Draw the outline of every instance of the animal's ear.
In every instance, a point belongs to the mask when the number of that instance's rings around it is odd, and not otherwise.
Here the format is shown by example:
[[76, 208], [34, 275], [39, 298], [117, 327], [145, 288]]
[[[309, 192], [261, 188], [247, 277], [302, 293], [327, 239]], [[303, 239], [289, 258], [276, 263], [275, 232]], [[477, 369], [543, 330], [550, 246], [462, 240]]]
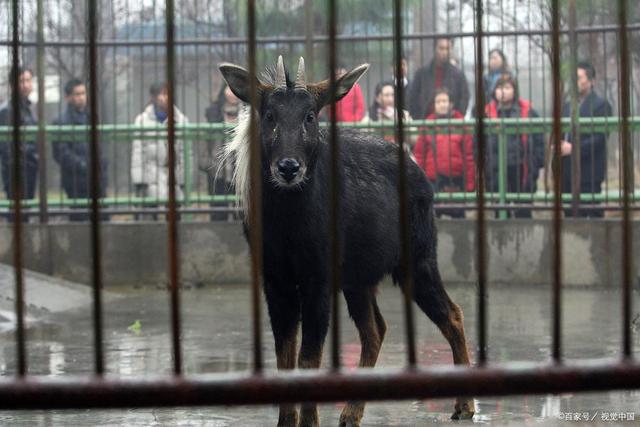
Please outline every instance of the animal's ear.
[[[353, 86], [359, 79], [369, 68], [369, 64], [362, 64], [338, 78], [336, 81], [336, 91], [335, 98], [336, 102], [346, 96]], [[328, 79], [317, 83], [308, 85], [308, 91], [318, 99], [318, 107], [320, 108], [329, 103], [330, 93], [330, 81]]]
[[[219, 69], [231, 90], [240, 100], [250, 105], [250, 79], [249, 72], [240, 66], [228, 63], [224, 63], [219, 66]], [[257, 96], [260, 97], [265, 87], [256, 79]]]

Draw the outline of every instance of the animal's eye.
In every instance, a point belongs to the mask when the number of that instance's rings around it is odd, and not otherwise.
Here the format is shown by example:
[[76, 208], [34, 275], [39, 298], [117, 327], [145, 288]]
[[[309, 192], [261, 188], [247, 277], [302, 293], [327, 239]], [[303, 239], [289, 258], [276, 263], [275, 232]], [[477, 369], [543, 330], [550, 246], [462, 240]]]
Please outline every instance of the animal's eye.
[[271, 111], [267, 111], [265, 115], [265, 119], [269, 122], [273, 122], [274, 121], [274, 117], [272, 112]]
[[315, 119], [313, 112], [309, 112], [306, 116], [305, 120], [306, 120], [307, 123], [313, 123]]

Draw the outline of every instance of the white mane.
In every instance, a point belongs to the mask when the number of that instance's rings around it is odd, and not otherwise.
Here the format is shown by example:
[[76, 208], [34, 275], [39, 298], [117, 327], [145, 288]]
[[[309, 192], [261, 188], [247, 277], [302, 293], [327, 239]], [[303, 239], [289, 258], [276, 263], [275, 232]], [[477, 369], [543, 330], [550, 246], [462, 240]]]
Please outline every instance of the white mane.
[[232, 139], [224, 145], [220, 157], [220, 161], [216, 175], [229, 163], [233, 168], [232, 181], [234, 185], [236, 194], [238, 197], [237, 204], [243, 211], [245, 218], [248, 218], [250, 191], [250, 145], [249, 141], [250, 107], [246, 106], [242, 106], [238, 118], [238, 122], [230, 132]]

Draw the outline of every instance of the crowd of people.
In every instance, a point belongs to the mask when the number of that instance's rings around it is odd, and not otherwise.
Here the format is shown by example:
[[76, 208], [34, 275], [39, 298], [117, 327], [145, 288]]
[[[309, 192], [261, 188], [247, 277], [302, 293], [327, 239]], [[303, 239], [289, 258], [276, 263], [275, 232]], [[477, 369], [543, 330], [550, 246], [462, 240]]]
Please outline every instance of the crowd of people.
[[[407, 60], [402, 60], [400, 87], [405, 91], [406, 110], [402, 110], [403, 120], [420, 119], [442, 120], [442, 126], [420, 128], [415, 139], [410, 141], [411, 157], [424, 171], [438, 192], [473, 192], [481, 184], [491, 193], [500, 190], [499, 135], [490, 132], [486, 137], [485, 163], [487, 170], [485, 182], [479, 184], [476, 179], [477, 147], [472, 131], [447, 125], [447, 119], [464, 119], [469, 106], [469, 91], [465, 75], [451, 58], [452, 39], [439, 38], [434, 41], [434, 57], [430, 63], [418, 69], [410, 80]], [[505, 53], [499, 49], [489, 51], [488, 71], [484, 76], [485, 100], [484, 113], [486, 118], [532, 118], [540, 116], [530, 101], [520, 96], [516, 75], [510, 68]], [[132, 142], [130, 173], [134, 194], [139, 197], [166, 198], [168, 191], [168, 150], [166, 134], [156, 136], [135, 137]], [[545, 141], [543, 133], [522, 132], [506, 135], [504, 165], [506, 193], [534, 193], [540, 170], [545, 166]], [[606, 176], [606, 133], [585, 130], [580, 133], [580, 151], [574, 150], [571, 135], [567, 134], [559, 141], [562, 157], [562, 192], [571, 192], [571, 156], [580, 156], [581, 168], [580, 191], [584, 193], [600, 193]], [[61, 186], [69, 199], [89, 198], [89, 142], [76, 133], [57, 133], [52, 138], [53, 157], [60, 167]], [[367, 110], [362, 88], [358, 83], [336, 106], [336, 119], [341, 122], [394, 122], [397, 116], [395, 104], [395, 73], [392, 67], [389, 79], [376, 84], [372, 102]], [[149, 90], [149, 102], [133, 122], [140, 126], [166, 126], [171, 108], [177, 125], [187, 123], [188, 119], [177, 107], [169, 105], [168, 86], [164, 83], [153, 83]], [[224, 139], [217, 137], [198, 145], [197, 157], [199, 169], [207, 178], [208, 194], [230, 194], [231, 170], [218, 170], [216, 160]], [[606, 117], [612, 114], [611, 105], [594, 91], [595, 69], [587, 62], [580, 62], [577, 66], [579, 117]], [[81, 79], [71, 78], [64, 87], [66, 107], [52, 123], [58, 125], [85, 125], [89, 123], [86, 85]], [[237, 121], [241, 106], [240, 100], [224, 85], [205, 112], [207, 122], [232, 124]], [[35, 142], [30, 138], [22, 143], [22, 197], [29, 200], [35, 196], [38, 168], [38, 150]], [[20, 119], [22, 125], [34, 125], [39, 123], [28, 97], [33, 89], [33, 72], [27, 68], [18, 68]], [[11, 170], [13, 143], [4, 140], [0, 145], [0, 161], [4, 190], [7, 198], [13, 198], [12, 174]], [[176, 138], [176, 195], [181, 198], [184, 182], [184, 143]], [[0, 127], [12, 124], [11, 104], [7, 101], [0, 109]], [[101, 172], [101, 197], [107, 193], [107, 157], [100, 158]], [[393, 126], [379, 130], [382, 138], [395, 144]], [[581, 209], [579, 215], [596, 217], [604, 215], [601, 209]], [[439, 213], [462, 218], [465, 212], [460, 209], [439, 210]], [[516, 217], [531, 217], [531, 210], [517, 209], [512, 214]], [[70, 220], [86, 220], [86, 214], [71, 213]], [[228, 215], [223, 212], [213, 212], [211, 219], [225, 219]], [[570, 104], [565, 102], [563, 116], [571, 116]], [[343, 66], [335, 71], [338, 77], [346, 72]]]

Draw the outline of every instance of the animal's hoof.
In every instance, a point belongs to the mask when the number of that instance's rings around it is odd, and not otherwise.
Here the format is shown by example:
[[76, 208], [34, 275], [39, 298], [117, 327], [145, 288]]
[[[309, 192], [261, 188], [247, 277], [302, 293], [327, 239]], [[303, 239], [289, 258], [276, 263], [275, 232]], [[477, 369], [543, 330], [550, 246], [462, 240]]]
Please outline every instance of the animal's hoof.
[[360, 422], [351, 420], [341, 420], [339, 424], [339, 427], [360, 427]]
[[475, 406], [473, 401], [468, 401], [461, 404], [456, 403], [455, 407], [455, 411], [450, 418], [453, 420], [469, 420], [473, 418], [475, 411]]

